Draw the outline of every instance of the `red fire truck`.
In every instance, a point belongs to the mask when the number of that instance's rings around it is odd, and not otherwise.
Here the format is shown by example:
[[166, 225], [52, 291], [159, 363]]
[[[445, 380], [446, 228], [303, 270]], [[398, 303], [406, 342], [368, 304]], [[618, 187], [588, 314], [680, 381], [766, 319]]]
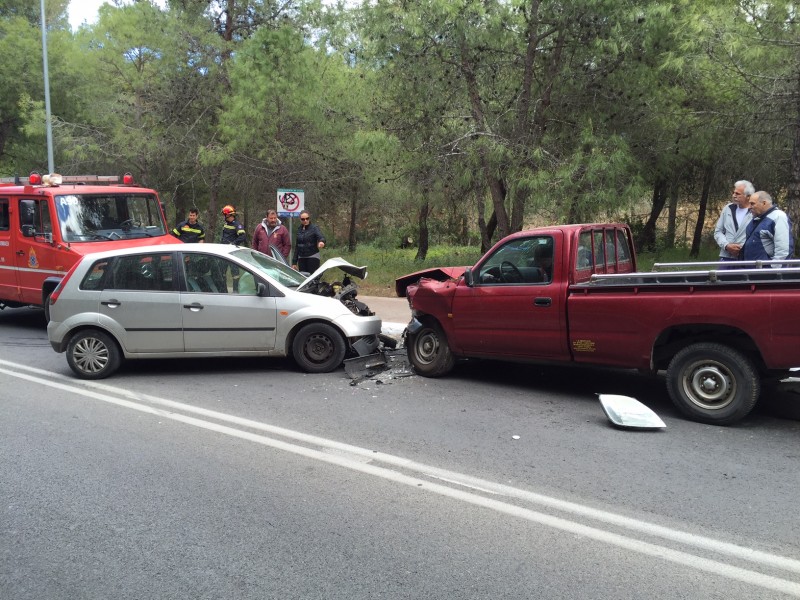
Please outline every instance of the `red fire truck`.
[[0, 308], [28, 306], [47, 306], [48, 296], [66, 273], [83, 255], [115, 248], [175, 242], [166, 224], [162, 206], [155, 190], [140, 187], [133, 183], [133, 176], [126, 174], [121, 185], [117, 176], [80, 176], [42, 175], [33, 173], [27, 178], [0, 178]]

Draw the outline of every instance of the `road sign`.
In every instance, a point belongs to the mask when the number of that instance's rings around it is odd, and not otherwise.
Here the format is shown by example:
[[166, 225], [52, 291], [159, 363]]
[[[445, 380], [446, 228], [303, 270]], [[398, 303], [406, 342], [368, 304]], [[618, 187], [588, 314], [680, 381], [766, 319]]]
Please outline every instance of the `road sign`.
[[298, 216], [304, 209], [304, 191], [300, 189], [277, 189], [277, 212], [280, 217], [291, 217]]

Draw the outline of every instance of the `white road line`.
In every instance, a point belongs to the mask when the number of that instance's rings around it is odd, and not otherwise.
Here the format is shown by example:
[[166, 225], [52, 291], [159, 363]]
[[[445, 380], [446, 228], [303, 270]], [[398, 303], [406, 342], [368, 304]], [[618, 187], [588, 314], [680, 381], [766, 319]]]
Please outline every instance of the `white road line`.
[[[108, 403], [216, 432], [374, 476], [400, 484], [431, 492], [626, 549], [764, 588], [800, 597], [800, 583], [767, 575], [614, 533], [490, 498], [442, 485], [363, 462], [364, 457], [415, 472], [498, 493], [617, 525], [767, 566], [800, 573], [800, 561], [675, 530], [503, 485], [440, 469], [405, 459], [218, 412], [192, 406], [95, 382], [77, 381], [60, 375], [0, 359], [0, 365], [14, 368], [17, 372], [0, 367], [0, 373]], [[321, 446], [329, 451], [322, 451], [173, 412], [167, 407]], [[351, 459], [344, 454], [330, 454], [330, 449], [357, 455]], [[127, 400], [102, 393], [107, 392], [140, 401]], [[138, 403], [145, 402], [165, 407], [157, 408]], [[23, 374], [20, 369], [37, 375]], [[51, 379], [71, 382], [60, 383]]]

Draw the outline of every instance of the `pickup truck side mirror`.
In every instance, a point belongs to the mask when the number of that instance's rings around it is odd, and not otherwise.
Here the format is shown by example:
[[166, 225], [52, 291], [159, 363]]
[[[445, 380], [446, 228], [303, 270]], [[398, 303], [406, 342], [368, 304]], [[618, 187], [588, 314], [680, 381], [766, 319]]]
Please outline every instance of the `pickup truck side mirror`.
[[471, 267], [467, 267], [465, 270], [464, 274], [464, 278], [465, 282], [468, 287], [472, 287], [474, 284], [472, 269]]

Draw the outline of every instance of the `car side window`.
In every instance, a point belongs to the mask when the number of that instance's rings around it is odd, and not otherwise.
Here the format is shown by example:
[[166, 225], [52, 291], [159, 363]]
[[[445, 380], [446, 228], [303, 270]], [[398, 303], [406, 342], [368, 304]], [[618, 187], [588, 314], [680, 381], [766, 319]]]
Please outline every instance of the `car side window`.
[[105, 289], [149, 291], [170, 291], [174, 290], [172, 272], [173, 274], [172, 254], [168, 253], [145, 254], [117, 257], [111, 268], [111, 274], [106, 280]]
[[554, 245], [554, 239], [549, 236], [533, 236], [526, 238], [518, 238], [510, 241], [500, 247], [485, 260], [479, 267], [477, 285], [539, 284], [549, 282], [552, 277], [552, 261]]
[[111, 259], [103, 259], [95, 262], [85, 276], [80, 285], [80, 289], [85, 290], [101, 290], [104, 288], [103, 283], [104, 277], [108, 270]]
[[257, 295], [257, 280], [253, 274], [223, 257], [200, 253], [185, 253], [184, 258], [184, 268], [187, 292], [202, 293], [214, 293], [248, 295]]

